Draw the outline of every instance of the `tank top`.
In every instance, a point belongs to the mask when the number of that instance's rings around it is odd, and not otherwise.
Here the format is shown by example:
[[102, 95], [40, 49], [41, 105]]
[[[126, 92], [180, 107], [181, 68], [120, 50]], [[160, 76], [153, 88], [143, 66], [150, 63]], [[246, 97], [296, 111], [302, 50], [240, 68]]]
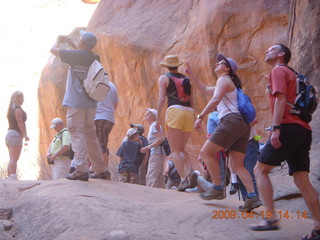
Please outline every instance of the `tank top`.
[[231, 113], [240, 113], [238, 109], [237, 95], [237, 91], [236, 87], [233, 91], [225, 93], [225, 94], [220, 102], [217, 107], [219, 119]]
[[[191, 107], [191, 103], [190, 101], [186, 102], [182, 102], [178, 100], [178, 95], [175, 89], [176, 89], [174, 84], [173, 80], [169, 79], [169, 83], [167, 88], [166, 95], [168, 99], [168, 107], [172, 106], [173, 105], [179, 105], [189, 107]], [[183, 74], [179, 73], [170, 73], [175, 77], [180, 78], [185, 77]]]
[[16, 105], [12, 108], [11, 106], [8, 116], [9, 130], [15, 130], [21, 133], [22, 134], [18, 125], [15, 115], [15, 110], [19, 108], [22, 110], [23, 114], [23, 121], [25, 122], [27, 119], [26, 113], [25, 113], [21, 107], [22, 106]]

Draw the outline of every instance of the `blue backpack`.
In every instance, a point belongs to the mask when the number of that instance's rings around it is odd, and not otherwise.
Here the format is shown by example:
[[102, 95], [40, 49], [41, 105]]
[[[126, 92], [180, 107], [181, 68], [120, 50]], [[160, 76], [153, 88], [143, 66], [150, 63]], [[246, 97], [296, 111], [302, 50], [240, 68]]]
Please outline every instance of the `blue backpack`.
[[[256, 117], [256, 112], [254, 107], [249, 96], [244, 93], [241, 88], [237, 88], [237, 95], [238, 109], [241, 114], [246, 122], [250, 124]], [[230, 100], [226, 97], [231, 104], [234, 105]], [[225, 105], [228, 107], [226, 104]], [[231, 111], [230, 108], [229, 110]]]
[[254, 107], [249, 96], [244, 93], [241, 88], [237, 88], [237, 92], [238, 108], [243, 117], [247, 123], [251, 123], [256, 117], [256, 112]]

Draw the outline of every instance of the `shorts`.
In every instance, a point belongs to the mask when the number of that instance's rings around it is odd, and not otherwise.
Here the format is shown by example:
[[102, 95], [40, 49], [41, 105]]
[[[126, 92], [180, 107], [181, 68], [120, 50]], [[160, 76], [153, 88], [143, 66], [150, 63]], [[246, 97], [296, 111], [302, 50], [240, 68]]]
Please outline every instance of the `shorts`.
[[280, 129], [280, 137], [281, 147], [277, 149], [273, 148], [269, 139], [261, 150], [258, 159], [259, 162], [269, 165], [274, 166], [280, 166], [283, 161], [287, 161], [289, 168], [289, 175], [291, 175], [295, 172], [300, 171], [305, 171], [309, 172], [310, 164], [309, 152], [312, 140], [312, 131], [305, 128], [298, 124], [281, 124]]
[[7, 147], [12, 146], [22, 146], [23, 138], [22, 134], [19, 132], [15, 130], [11, 129], [9, 129], [6, 135], [5, 140]]
[[124, 171], [120, 173], [119, 172], [120, 178], [120, 182], [129, 183], [137, 184], [138, 183], [137, 178], [137, 174], [133, 172]]
[[209, 139], [212, 142], [228, 150], [238, 152], [245, 154], [248, 141], [250, 134], [250, 127], [248, 123], [244, 119], [241, 114], [231, 113], [222, 118], [219, 124]]
[[194, 127], [195, 117], [194, 118], [194, 113], [195, 112], [186, 110], [175, 108], [169, 108], [166, 113], [166, 117], [165, 122], [166, 120], [166, 125], [171, 128], [180, 130], [185, 133], [188, 132], [192, 132]]
[[111, 121], [100, 119], [94, 121], [96, 129], [96, 133], [102, 153], [108, 153], [109, 156], [109, 151], [107, 147], [109, 138], [109, 135], [114, 125], [114, 123], [110, 122]]

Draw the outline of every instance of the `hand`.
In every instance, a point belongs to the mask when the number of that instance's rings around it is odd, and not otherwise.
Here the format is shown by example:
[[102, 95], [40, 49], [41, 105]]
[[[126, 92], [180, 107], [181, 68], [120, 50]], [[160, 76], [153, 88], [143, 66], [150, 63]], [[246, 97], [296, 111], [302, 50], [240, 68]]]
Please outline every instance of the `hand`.
[[62, 43], [66, 41], [66, 36], [64, 35], [59, 35], [57, 39], [57, 43]]
[[277, 130], [271, 131], [270, 139], [271, 143], [271, 145], [276, 149], [277, 149], [281, 147], [281, 143], [279, 137], [280, 139], [280, 131], [279, 129], [275, 129]]
[[186, 66], [184, 70], [184, 71], [187, 75], [191, 75], [192, 74], [192, 70], [188, 62], [184, 65]]
[[147, 146], [140, 149], [141, 154], [142, 153], [144, 153], [148, 152], [149, 148]]
[[194, 127], [197, 132], [199, 132], [201, 128], [202, 119], [197, 119], [195, 123], [194, 122]]

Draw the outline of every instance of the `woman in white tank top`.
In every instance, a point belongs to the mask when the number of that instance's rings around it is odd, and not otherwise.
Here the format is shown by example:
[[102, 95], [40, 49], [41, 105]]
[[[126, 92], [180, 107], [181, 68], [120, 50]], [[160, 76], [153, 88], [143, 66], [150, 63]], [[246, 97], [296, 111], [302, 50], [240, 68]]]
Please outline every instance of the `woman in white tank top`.
[[250, 131], [250, 126], [244, 119], [238, 110], [237, 95], [237, 88], [241, 88], [241, 81], [236, 74], [237, 68], [237, 64], [232, 58], [227, 58], [219, 53], [217, 57], [218, 62], [215, 68], [215, 72], [218, 77], [218, 79], [215, 87], [209, 87], [204, 85], [192, 72], [188, 64], [185, 71], [193, 82], [197, 85], [202, 94], [208, 95], [212, 97], [206, 106], [198, 116], [194, 126], [197, 131], [201, 128], [202, 119], [217, 108], [220, 121], [219, 125], [211, 136], [205, 143], [201, 150], [200, 156], [204, 158], [213, 183], [211, 188], [205, 192], [201, 193], [200, 197], [205, 200], [218, 199], [223, 199], [226, 197], [221, 182], [219, 167], [219, 162], [215, 154], [224, 149], [229, 150], [230, 163], [232, 167], [244, 184], [248, 193], [245, 203], [240, 210], [245, 210], [249, 211], [262, 205], [261, 201], [254, 191], [253, 183], [250, 175], [244, 166], [244, 159]]

